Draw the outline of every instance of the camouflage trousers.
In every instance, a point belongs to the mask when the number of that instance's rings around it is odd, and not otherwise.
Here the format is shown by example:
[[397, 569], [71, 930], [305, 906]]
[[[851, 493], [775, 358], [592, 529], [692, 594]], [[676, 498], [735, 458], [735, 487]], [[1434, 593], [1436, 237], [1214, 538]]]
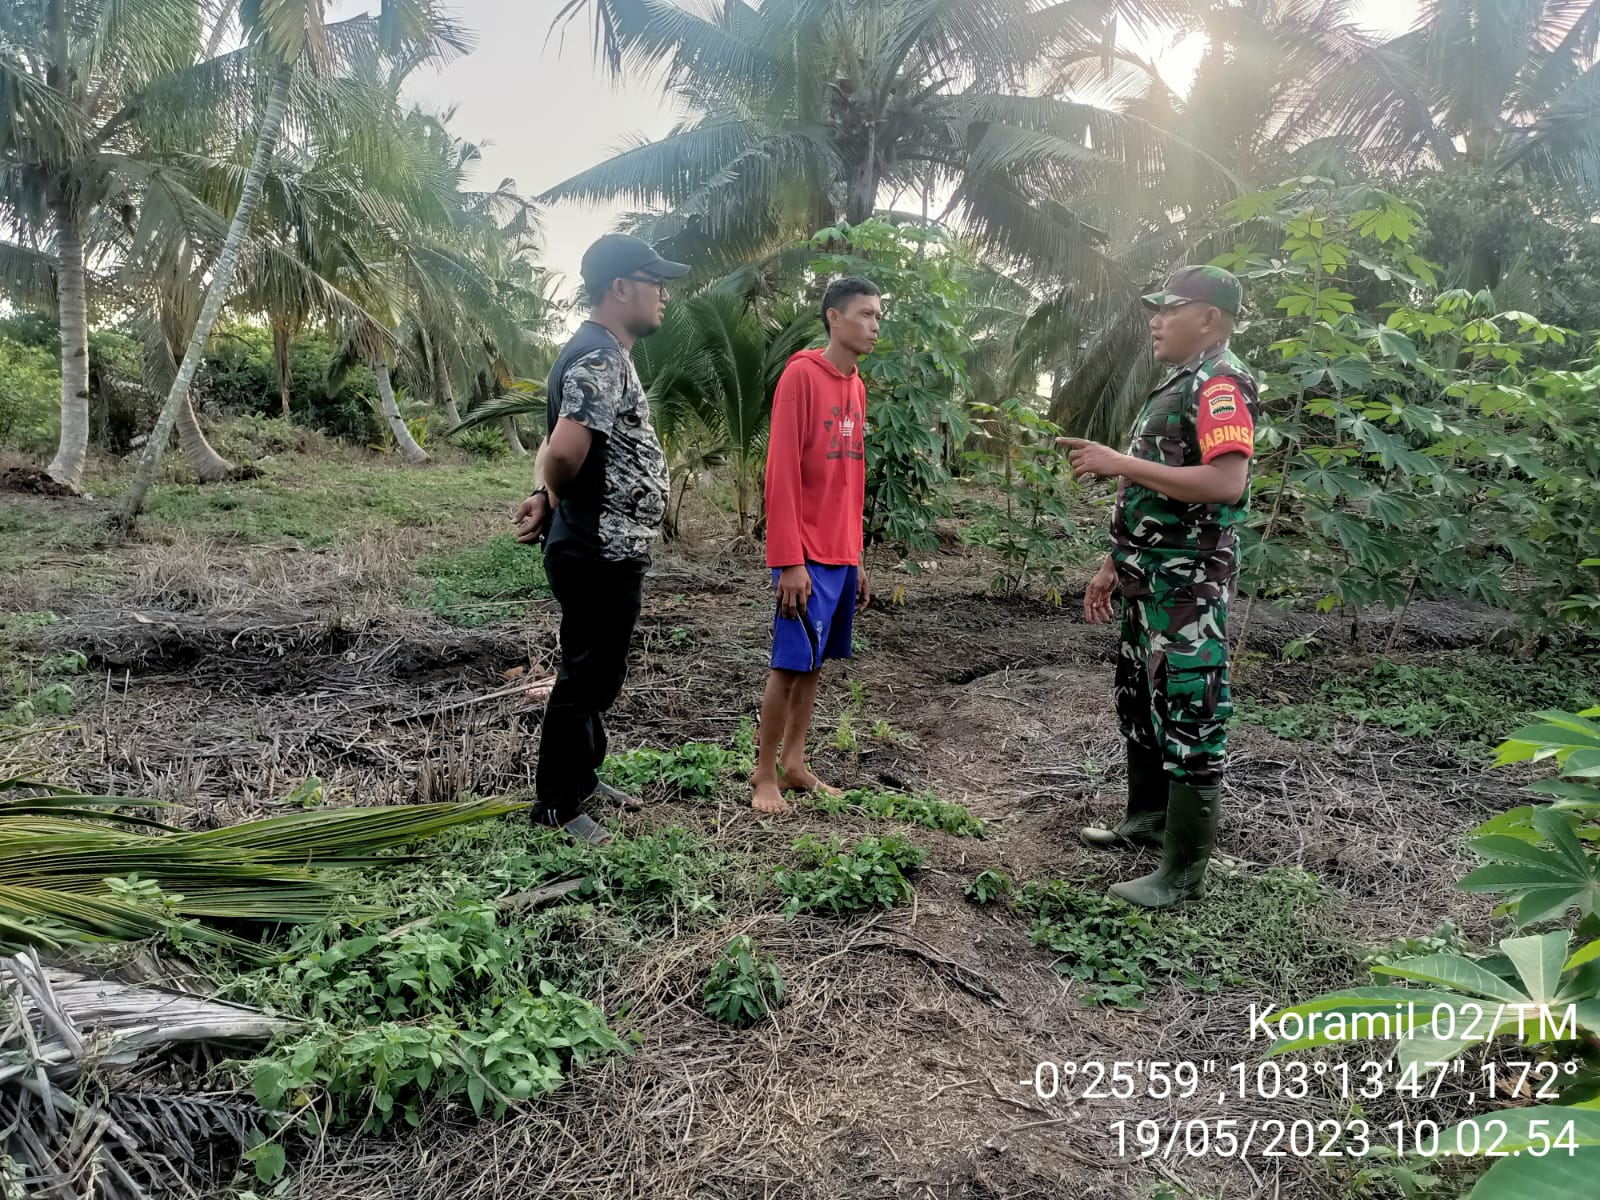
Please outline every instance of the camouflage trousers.
[[1225, 761], [1227, 722], [1232, 713], [1228, 679], [1227, 596], [1197, 598], [1189, 588], [1122, 600], [1121, 639], [1115, 673], [1115, 699], [1121, 730], [1128, 741], [1153, 753], [1160, 751], [1169, 775], [1197, 787], [1219, 785]]

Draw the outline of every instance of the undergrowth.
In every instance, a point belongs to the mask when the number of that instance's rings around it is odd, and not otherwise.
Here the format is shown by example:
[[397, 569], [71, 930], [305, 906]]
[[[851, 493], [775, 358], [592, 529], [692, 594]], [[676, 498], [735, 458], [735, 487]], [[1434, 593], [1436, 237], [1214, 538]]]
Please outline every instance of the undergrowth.
[[1056, 971], [1085, 985], [1081, 1002], [1139, 1009], [1157, 987], [1174, 984], [1213, 994], [1224, 987], [1249, 987], [1298, 996], [1347, 971], [1353, 962], [1350, 949], [1321, 926], [1326, 894], [1313, 877], [1297, 868], [1275, 867], [1255, 876], [1219, 865], [1213, 869], [1210, 894], [1202, 901], [1169, 910], [1145, 910], [1059, 879], [1016, 884], [1002, 870], [983, 871], [966, 889], [967, 898], [979, 904], [1002, 902], [1030, 922], [1029, 941], [1054, 953]]
[[[398, 1121], [416, 1126], [430, 1107], [487, 1116], [558, 1086], [575, 1068], [627, 1045], [590, 996], [603, 995], [621, 960], [659, 939], [703, 923], [759, 889], [759, 879], [739, 869], [732, 856], [682, 828], [616, 837], [609, 846], [592, 848], [518, 820], [461, 829], [436, 841], [425, 864], [399, 860], [392, 871], [375, 873], [362, 902], [382, 905], [392, 914], [382, 921], [340, 921], [300, 930], [285, 947], [282, 961], [227, 981], [226, 993], [302, 1023], [255, 1061], [250, 1070], [260, 1103], [316, 1133], [326, 1113], [333, 1125], [377, 1132]], [[278, 1150], [265, 1147], [253, 1156], [260, 1174], [268, 1178], [284, 1167]]]
[[1311, 700], [1283, 705], [1267, 705], [1242, 699], [1237, 707], [1239, 717], [1289, 739], [1328, 740], [1342, 730], [1367, 725], [1385, 727], [1404, 737], [1440, 739], [1460, 747], [1471, 757], [1482, 757], [1502, 736], [1507, 723], [1544, 708], [1578, 711], [1600, 699], [1600, 673], [1567, 659], [1524, 662], [1480, 654], [1455, 659], [1449, 666], [1420, 666], [1379, 659], [1369, 671], [1343, 674], [1322, 684]]
[[897, 834], [864, 838], [846, 850], [838, 839], [819, 840], [809, 833], [795, 842], [794, 848], [808, 865], [801, 869], [778, 870], [773, 878], [786, 898], [784, 913], [791, 916], [801, 912], [822, 912], [841, 915], [878, 908], [891, 908], [911, 897], [913, 888], [906, 874], [920, 868], [928, 853]]
[[551, 595], [538, 549], [518, 543], [514, 536], [505, 533], [481, 545], [469, 546], [453, 553], [424, 559], [418, 566], [418, 573], [434, 582], [430, 596], [412, 596], [413, 602], [429, 608], [442, 618], [457, 626], [474, 627], [516, 615], [529, 601]]
[[810, 808], [826, 814], [836, 815], [853, 809], [879, 819], [906, 822], [945, 832], [957, 836], [978, 838], [983, 836], [983, 823], [962, 805], [940, 800], [930, 792], [917, 795], [881, 792], [868, 789], [855, 789], [838, 796], [812, 794], [807, 801]]
[[26, 633], [59, 621], [55, 613], [47, 612], [21, 612], [0, 616], [0, 729], [22, 727], [41, 719], [64, 716], [72, 713], [77, 701], [77, 692], [68, 679], [87, 669], [88, 660], [82, 653], [75, 651], [46, 655], [28, 653], [20, 647]]
[[[608, 756], [602, 773], [609, 783], [627, 793], [702, 801], [717, 800], [725, 786], [737, 781], [742, 789], [756, 763], [755, 727], [748, 717], [741, 725], [731, 749], [706, 743], [686, 743], [667, 750], [643, 747]], [[797, 801], [827, 816], [853, 811], [881, 820], [917, 825], [963, 837], [983, 837], [983, 822], [962, 805], [941, 800], [929, 791], [915, 795], [856, 788], [837, 797], [811, 792]]]

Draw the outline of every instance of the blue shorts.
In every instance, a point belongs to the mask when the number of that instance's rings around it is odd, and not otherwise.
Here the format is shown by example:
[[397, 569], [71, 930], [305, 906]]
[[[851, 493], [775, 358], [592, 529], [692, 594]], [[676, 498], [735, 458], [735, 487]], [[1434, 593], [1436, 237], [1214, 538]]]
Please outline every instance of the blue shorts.
[[[807, 563], [812, 589], [804, 618], [787, 618], [775, 612], [771, 664], [773, 668], [805, 673], [817, 671], [825, 660], [852, 658], [852, 632], [857, 598], [858, 568], [854, 566], [833, 566]], [[772, 581], [775, 590], [782, 571], [773, 568]]]

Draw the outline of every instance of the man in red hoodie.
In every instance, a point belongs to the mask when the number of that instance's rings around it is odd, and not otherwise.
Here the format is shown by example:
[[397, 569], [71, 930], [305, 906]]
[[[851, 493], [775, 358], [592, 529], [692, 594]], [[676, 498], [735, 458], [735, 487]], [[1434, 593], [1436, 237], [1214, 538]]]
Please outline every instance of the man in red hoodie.
[[773, 815], [787, 812], [784, 790], [838, 792], [821, 783], [806, 763], [805, 745], [812, 719], [823, 661], [851, 657], [853, 619], [870, 601], [870, 588], [861, 563], [865, 485], [865, 388], [856, 365], [876, 345], [881, 317], [880, 289], [866, 279], [847, 277], [833, 281], [824, 294], [822, 309], [828, 347], [794, 354], [776, 387], [769, 440], [766, 481], [767, 559], [777, 597], [771, 668], [761, 707], [758, 765], [752, 777], [754, 809]]

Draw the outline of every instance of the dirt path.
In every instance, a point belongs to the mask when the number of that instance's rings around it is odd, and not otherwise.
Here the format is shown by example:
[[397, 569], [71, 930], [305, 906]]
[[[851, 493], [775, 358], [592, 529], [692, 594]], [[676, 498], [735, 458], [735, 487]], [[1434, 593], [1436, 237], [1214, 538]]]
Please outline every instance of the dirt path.
[[[1248, 982], [1210, 992], [1163, 984], [1142, 1012], [1083, 1005], [1084, 986], [1058, 972], [1018, 915], [968, 903], [962, 889], [984, 868], [1002, 868], [1018, 881], [1060, 879], [1092, 887], [1148, 866], [1090, 853], [1073, 836], [1078, 825], [1114, 817], [1120, 794], [1119, 740], [1109, 702], [1113, 633], [1085, 626], [1072, 609], [988, 598], [979, 579], [954, 572], [911, 584], [905, 606], [881, 605], [861, 625], [867, 647], [857, 662], [826, 677], [818, 735], [825, 743], [848, 710], [857, 750], [819, 749], [818, 772], [841, 783], [929, 791], [966, 805], [989, 826], [981, 842], [915, 830], [934, 855], [912, 905], [860, 921], [783, 920], [769, 911], [681, 936], [631, 964], [621, 987], [642, 1046], [497, 1126], [431, 1128], [393, 1143], [332, 1144], [305, 1170], [299, 1194], [322, 1198], [621, 1197], [1075, 1197], [1079, 1200], [1135, 1200], [1160, 1184], [1205, 1196], [1341, 1197], [1349, 1165], [1290, 1157], [1251, 1167], [1212, 1156], [1153, 1163], [1118, 1157], [1113, 1122], [1136, 1119], [1345, 1117], [1348, 1105], [1252, 1100], [1067, 1100], [1034, 1091], [1036, 1064], [1148, 1059], [1255, 1064], [1263, 1048], [1246, 1041], [1247, 1010], [1356, 980], [1348, 948], [1431, 931], [1446, 917], [1481, 930], [1486, 906], [1457, 894], [1453, 837], [1509, 801], [1507, 787], [1413, 744], [1375, 733], [1341, 748], [1287, 743], [1254, 726], [1237, 729], [1220, 843], [1225, 862], [1199, 925], [1231, 938], [1250, 928]], [[69, 752], [84, 786], [194, 802], [204, 824], [267, 809], [310, 773], [322, 776], [331, 798], [378, 804], [530, 787], [537, 717], [505, 689], [508, 668], [542, 669], [553, 660], [554, 609], [541, 603], [523, 621], [465, 632], [392, 604], [361, 613], [311, 593], [196, 613], [135, 595], [81, 601], [36, 644], [88, 652], [103, 681]], [[613, 722], [613, 747], [728, 740], [754, 706], [766, 655], [767, 602], [754, 561], [666, 559], [651, 579], [631, 681]], [[697, 1003], [706, 965], [734, 932], [751, 932], [776, 956], [793, 992], [771, 1025], [740, 1033], [711, 1022]], [[856, 836], [882, 830], [861, 817], [806, 814], [766, 823], [732, 798], [723, 806], [659, 803], [629, 823], [685, 826], [776, 860], [802, 831]], [[1267, 866], [1300, 866], [1323, 881], [1327, 902], [1296, 896], [1243, 921]], [[1494, 619], [1414, 612], [1422, 638], [1482, 636]], [[1259, 616], [1261, 646], [1304, 634], [1293, 619]], [[1271, 687], [1296, 689], [1295, 669], [1273, 668]]]

